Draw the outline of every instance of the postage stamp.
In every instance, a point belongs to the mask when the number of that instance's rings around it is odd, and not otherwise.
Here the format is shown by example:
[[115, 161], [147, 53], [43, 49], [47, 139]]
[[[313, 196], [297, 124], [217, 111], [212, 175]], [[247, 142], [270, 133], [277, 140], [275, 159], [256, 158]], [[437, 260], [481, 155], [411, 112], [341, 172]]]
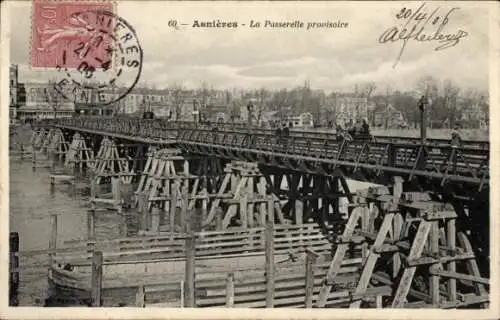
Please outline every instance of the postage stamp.
[[[32, 67], [55, 68], [58, 66], [63, 66], [76, 68], [80, 63], [81, 58], [86, 52], [90, 50], [91, 45], [90, 40], [97, 41], [100, 31], [96, 29], [97, 25], [90, 18], [89, 11], [104, 11], [113, 12], [113, 4], [110, 2], [102, 2], [98, 3], [88, 2], [59, 2], [38, 0], [34, 2], [32, 22], [32, 36], [31, 57]], [[94, 49], [94, 55], [103, 56], [105, 53], [105, 42]], [[101, 30], [108, 32], [109, 28], [100, 25]], [[79, 53], [75, 55], [70, 55], [69, 52], [75, 52]]]
[[[82, 96], [95, 96], [95, 101], [102, 105], [110, 104], [122, 98], [134, 87], [140, 76], [142, 65], [142, 49], [132, 26], [123, 19], [113, 13], [113, 4], [109, 2], [58, 2], [36, 1], [34, 5], [33, 16], [33, 31], [31, 56], [32, 60], [32, 67], [51, 68], [60, 72], [54, 88], [62, 95], [72, 101], [79, 102]], [[120, 94], [104, 95], [99, 93], [112, 88], [120, 88]]]

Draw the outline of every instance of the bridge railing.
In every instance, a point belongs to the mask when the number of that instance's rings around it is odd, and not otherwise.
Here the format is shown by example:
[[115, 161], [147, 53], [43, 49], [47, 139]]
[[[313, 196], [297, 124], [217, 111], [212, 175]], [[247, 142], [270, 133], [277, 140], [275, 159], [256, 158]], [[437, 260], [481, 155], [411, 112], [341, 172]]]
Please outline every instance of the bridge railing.
[[[47, 125], [55, 123], [65, 125], [102, 131], [103, 130], [111, 131], [122, 134], [131, 134], [154, 138], [169, 139], [174, 139], [177, 134], [177, 131], [186, 129], [211, 130], [216, 127], [218, 131], [231, 132], [243, 132], [255, 135], [265, 135], [270, 139], [276, 136], [275, 129], [263, 128], [253, 126], [251, 127], [239, 124], [223, 123], [216, 123], [208, 124], [183, 121], [168, 121], [164, 119], [160, 119], [148, 120], [135, 117], [121, 116], [106, 117], [100, 116], [86, 116], [84, 117], [79, 117], [53, 120], [41, 122], [41, 124]], [[290, 133], [290, 137], [305, 138], [310, 138], [335, 141], [337, 137], [334, 130], [328, 132], [304, 131], [293, 129]], [[401, 143], [421, 145], [421, 138], [399, 137], [376, 136], [375, 141], [383, 143]], [[489, 150], [489, 141], [469, 140], [464, 140], [461, 145], [465, 148], [471, 148], [483, 150]], [[427, 139], [425, 144], [432, 147], [449, 146], [451, 140], [444, 139]]]
[[488, 180], [489, 174], [489, 153], [482, 150], [471, 148], [457, 148], [450, 146], [431, 147], [414, 144], [358, 141], [350, 142], [339, 142], [325, 139], [294, 137], [283, 138], [273, 137], [263, 134], [253, 134], [242, 132], [213, 131], [198, 128], [189, 130], [182, 130], [177, 138], [178, 142], [182, 144], [194, 144], [206, 152], [222, 152], [226, 150], [230, 152], [251, 152], [266, 151], [273, 155], [278, 153], [293, 155], [295, 160], [303, 160], [313, 158], [341, 162], [355, 168], [359, 166], [364, 167], [368, 166], [372, 168], [381, 167], [391, 168], [394, 170], [403, 169], [408, 173], [417, 170], [433, 173], [441, 176], [454, 175]]

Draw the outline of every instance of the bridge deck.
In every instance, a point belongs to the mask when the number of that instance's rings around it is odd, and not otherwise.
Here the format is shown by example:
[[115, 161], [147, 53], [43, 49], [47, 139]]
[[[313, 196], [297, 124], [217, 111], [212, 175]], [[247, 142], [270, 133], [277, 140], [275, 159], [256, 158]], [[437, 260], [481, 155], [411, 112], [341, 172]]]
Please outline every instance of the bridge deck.
[[411, 178], [420, 176], [439, 180], [442, 185], [451, 181], [476, 185], [481, 189], [489, 184], [489, 143], [485, 141], [466, 141], [459, 147], [453, 147], [445, 140], [429, 140], [424, 144], [416, 139], [381, 137], [370, 140], [362, 140], [349, 142], [336, 139], [335, 135], [324, 136], [314, 133], [295, 132], [286, 138], [280, 138], [268, 130], [238, 130], [223, 127], [216, 130], [207, 127], [138, 119], [122, 118], [73, 118], [58, 121], [55, 126], [81, 132], [109, 136], [125, 140], [158, 145], [166, 145], [175, 144], [180, 148], [190, 152], [221, 157], [236, 160], [253, 161], [263, 165], [288, 168], [296, 170], [322, 174], [331, 174], [339, 169], [345, 174], [372, 174], [406, 175]]

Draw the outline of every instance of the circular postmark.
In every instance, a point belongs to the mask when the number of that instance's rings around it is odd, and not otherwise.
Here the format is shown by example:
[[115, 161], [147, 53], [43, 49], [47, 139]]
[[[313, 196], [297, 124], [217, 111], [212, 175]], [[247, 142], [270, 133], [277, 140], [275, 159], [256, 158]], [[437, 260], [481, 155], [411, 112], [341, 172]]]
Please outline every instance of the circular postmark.
[[61, 53], [61, 64], [57, 66], [58, 78], [54, 84], [55, 90], [68, 99], [76, 103], [91, 105], [108, 105], [118, 101], [129, 93], [139, 80], [142, 68], [143, 52], [135, 31], [128, 22], [111, 12], [100, 10], [73, 13], [69, 18], [72, 26], [78, 25], [78, 30], [72, 41], [68, 41]]

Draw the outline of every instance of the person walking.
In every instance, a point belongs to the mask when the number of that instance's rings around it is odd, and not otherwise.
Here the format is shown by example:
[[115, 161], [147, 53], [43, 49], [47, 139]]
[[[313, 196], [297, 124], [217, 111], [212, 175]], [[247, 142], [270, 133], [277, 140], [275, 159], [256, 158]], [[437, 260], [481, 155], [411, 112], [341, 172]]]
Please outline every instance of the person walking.
[[462, 138], [460, 130], [460, 125], [458, 124], [456, 124], [451, 132], [451, 139], [450, 143], [452, 147], [456, 148], [462, 145]]
[[283, 123], [283, 131], [282, 129], [283, 135], [283, 144], [285, 148], [286, 148], [288, 144], [288, 140], [290, 135], [290, 130], [285, 123], [284, 125]]
[[277, 145], [281, 143], [282, 137], [282, 131], [280, 126], [278, 124], [278, 126], [276, 130], [276, 143]]

